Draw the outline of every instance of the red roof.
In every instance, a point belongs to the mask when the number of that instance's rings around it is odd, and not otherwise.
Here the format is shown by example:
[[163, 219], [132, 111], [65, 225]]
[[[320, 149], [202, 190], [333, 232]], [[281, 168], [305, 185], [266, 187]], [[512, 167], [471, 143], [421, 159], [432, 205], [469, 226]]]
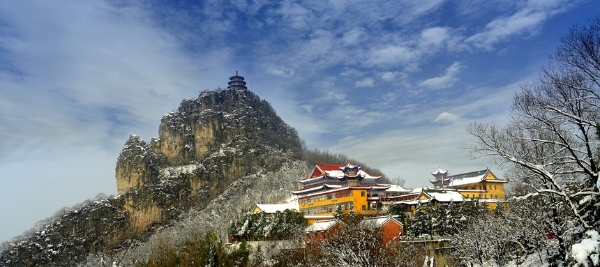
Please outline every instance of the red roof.
[[313, 172], [309, 178], [313, 178], [318, 177], [324, 175], [323, 171], [332, 171], [337, 170], [339, 171], [341, 167], [345, 166], [346, 165], [336, 164], [329, 164], [317, 163]]

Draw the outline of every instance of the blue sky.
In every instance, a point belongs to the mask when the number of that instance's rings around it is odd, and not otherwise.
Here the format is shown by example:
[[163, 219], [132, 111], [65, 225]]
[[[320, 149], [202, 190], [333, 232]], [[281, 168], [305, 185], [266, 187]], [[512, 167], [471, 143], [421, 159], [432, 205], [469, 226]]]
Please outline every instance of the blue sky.
[[455, 174], [489, 168], [500, 173], [497, 167], [485, 160], [470, 160], [460, 146], [469, 140], [464, 128], [472, 121], [507, 122], [511, 97], [521, 84], [535, 78], [559, 43], [559, 38], [574, 24], [584, 25], [600, 8], [599, 1], [534, 0], [530, 1], [397, 1], [345, 1], [341, 0], [287, 1], [247, 0], [221, 1], [4, 1], [0, 2], [0, 181], [0, 242], [25, 231], [63, 206], [70, 206], [101, 193], [116, 194], [114, 172], [117, 155], [130, 133], [136, 133], [146, 140], [156, 137], [161, 116], [177, 108], [183, 98], [197, 98], [199, 91], [226, 86], [229, 77], [237, 70], [246, 78], [253, 92], [270, 102], [280, 116], [296, 129], [309, 147], [343, 153], [382, 170], [389, 178], [402, 177], [411, 188], [426, 185], [431, 172], [440, 167]]

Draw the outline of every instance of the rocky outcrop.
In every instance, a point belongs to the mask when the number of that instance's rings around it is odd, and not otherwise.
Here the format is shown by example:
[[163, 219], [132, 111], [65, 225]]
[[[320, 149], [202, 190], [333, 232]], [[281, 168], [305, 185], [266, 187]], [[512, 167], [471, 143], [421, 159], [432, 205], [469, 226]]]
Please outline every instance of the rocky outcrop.
[[197, 99], [184, 99], [177, 110], [163, 116], [156, 139], [146, 142], [136, 135], [130, 135], [117, 160], [115, 175], [119, 196], [85, 204], [82, 208], [68, 211], [63, 215], [50, 219], [40, 230], [19, 238], [0, 253], [0, 266], [72, 266], [91, 253], [109, 253], [123, 246], [125, 240], [143, 240], [152, 234], [155, 229], [171, 225], [184, 213], [194, 210], [202, 210], [228, 188], [242, 177], [252, 177], [257, 174], [277, 171], [287, 162], [301, 157], [301, 146], [296, 131], [281, 120], [269, 104], [248, 90], [228, 89], [202, 92]]
[[153, 184], [158, 183], [159, 169], [159, 158], [141, 138], [135, 134], [131, 134], [122, 149], [118, 158], [116, 166], [116, 180], [118, 193], [121, 194], [130, 189], [139, 189], [145, 184]]
[[194, 165], [204, 162], [222, 164], [222, 174], [226, 177], [238, 178], [252, 173], [259, 166], [268, 166], [273, 164], [261, 160], [261, 154], [273, 149], [285, 152], [299, 153], [300, 142], [295, 130], [283, 122], [268, 103], [248, 90], [223, 90], [221, 91], [206, 91], [201, 93], [198, 99], [186, 99], [182, 101], [178, 110], [164, 115], [159, 126], [159, 137], [151, 140], [150, 149], [139, 137], [132, 135], [126, 143], [117, 162], [116, 175], [118, 192], [122, 193], [131, 189], [137, 189], [148, 183], [157, 183], [158, 176], [156, 172], [159, 167]]
[[[118, 192], [127, 196], [127, 200], [124, 206], [132, 232], [140, 233], [154, 224], [164, 223], [170, 215], [165, 214], [165, 210], [185, 210], [220, 195], [228, 185], [242, 177], [256, 172], [260, 169], [271, 170], [278, 168], [286, 158], [279, 161], [273, 159], [272, 155], [292, 155], [300, 153], [300, 141], [295, 130], [283, 122], [268, 103], [248, 90], [209, 90], [201, 93], [197, 99], [184, 99], [177, 110], [164, 115], [158, 130], [159, 137], [151, 140], [149, 145], [134, 134], [125, 143], [117, 162], [116, 173]], [[163, 203], [157, 203], [161, 198], [152, 195], [168, 193], [171, 197]], [[141, 194], [149, 196], [134, 197]]]

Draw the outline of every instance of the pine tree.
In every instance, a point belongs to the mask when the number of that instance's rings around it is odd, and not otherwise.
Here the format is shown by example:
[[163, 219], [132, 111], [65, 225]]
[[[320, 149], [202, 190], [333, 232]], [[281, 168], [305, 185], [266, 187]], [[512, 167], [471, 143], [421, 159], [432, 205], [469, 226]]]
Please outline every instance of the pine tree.
[[342, 206], [340, 205], [338, 205], [336, 209], [336, 211], [334, 215], [334, 218], [340, 220], [343, 218], [343, 213]]
[[413, 220], [411, 224], [410, 231], [415, 237], [420, 236], [424, 234], [431, 234], [431, 224], [432, 224], [431, 220], [430, 209], [429, 205], [423, 205], [419, 204]]

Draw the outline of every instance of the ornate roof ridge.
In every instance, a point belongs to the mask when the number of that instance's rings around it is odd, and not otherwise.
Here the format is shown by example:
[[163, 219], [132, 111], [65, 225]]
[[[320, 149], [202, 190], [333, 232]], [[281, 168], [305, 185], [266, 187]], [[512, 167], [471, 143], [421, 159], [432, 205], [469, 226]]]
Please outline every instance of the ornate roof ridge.
[[485, 174], [490, 171], [488, 167], [487, 169], [465, 173], [453, 175], [447, 176], [447, 178], [452, 179], [460, 179], [469, 178]]

